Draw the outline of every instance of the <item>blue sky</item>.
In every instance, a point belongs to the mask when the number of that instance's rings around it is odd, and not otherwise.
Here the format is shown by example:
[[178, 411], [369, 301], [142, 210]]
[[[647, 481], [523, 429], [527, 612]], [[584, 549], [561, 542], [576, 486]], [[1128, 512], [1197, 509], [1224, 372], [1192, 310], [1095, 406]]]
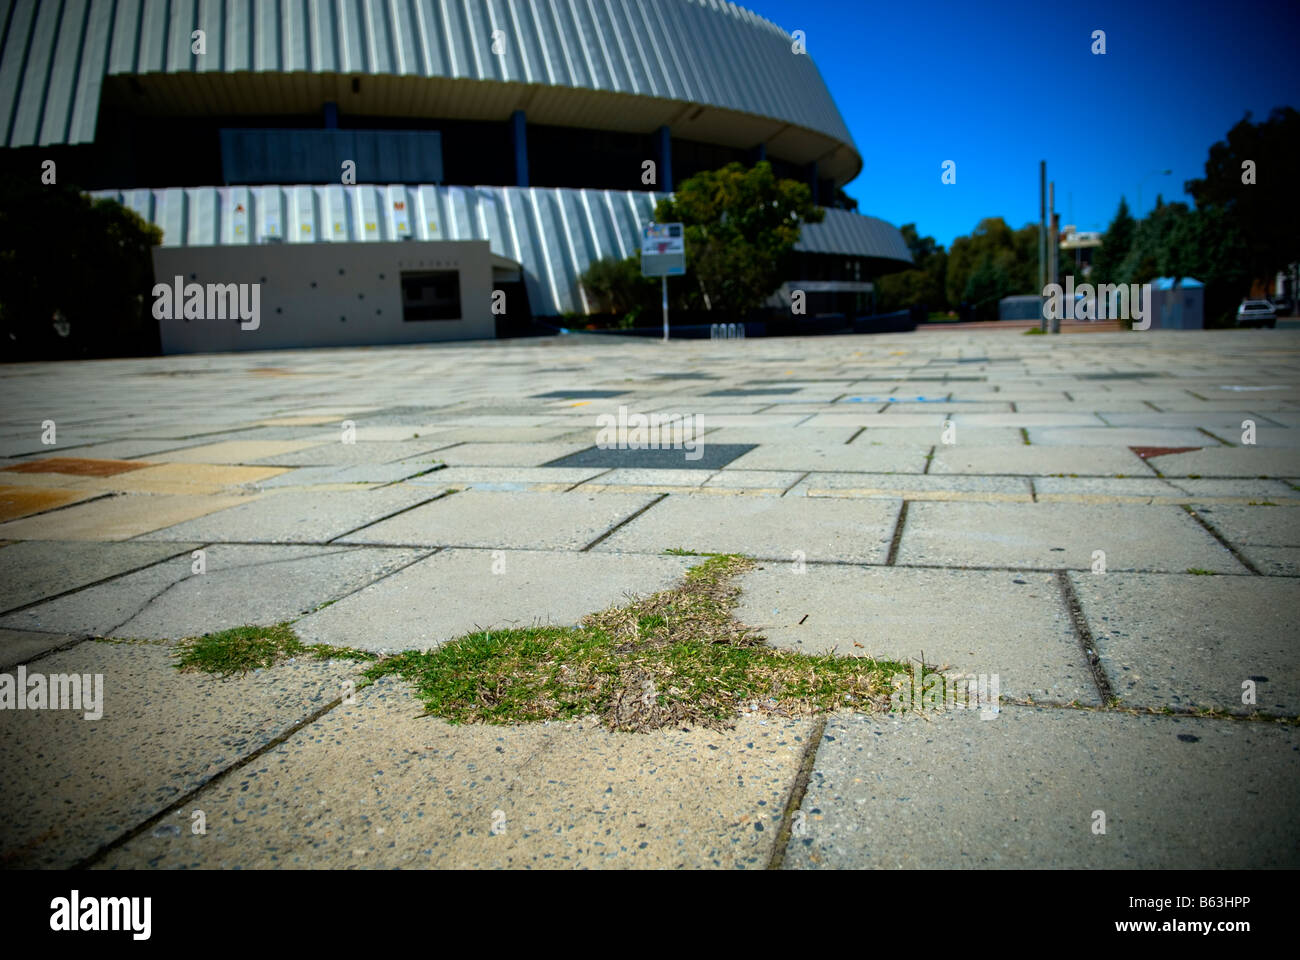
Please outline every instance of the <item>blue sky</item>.
[[[1203, 176], [1208, 149], [1249, 111], [1261, 122], [1275, 106], [1300, 107], [1300, 4], [1295, 0], [1211, 2], [1063, 2], [904, 0], [741, 0], [746, 6], [789, 31], [804, 29], [808, 46], [864, 158], [864, 169], [846, 190], [860, 202], [859, 210], [897, 224], [911, 222], [946, 246], [987, 216], [1002, 216], [1014, 228], [1038, 219], [1038, 162], [1045, 159], [1062, 224], [1075, 223], [1082, 230], [1106, 228], [1123, 193], [1134, 210], [1140, 181], [1143, 206], [1149, 210], [1157, 196], [1192, 203], [1182, 190], [1184, 181]], [[1094, 29], [1106, 31], [1106, 55], [1090, 53]], [[941, 164], [956, 161], [956, 185], [941, 184]], [[1167, 168], [1172, 176], [1147, 175]]]

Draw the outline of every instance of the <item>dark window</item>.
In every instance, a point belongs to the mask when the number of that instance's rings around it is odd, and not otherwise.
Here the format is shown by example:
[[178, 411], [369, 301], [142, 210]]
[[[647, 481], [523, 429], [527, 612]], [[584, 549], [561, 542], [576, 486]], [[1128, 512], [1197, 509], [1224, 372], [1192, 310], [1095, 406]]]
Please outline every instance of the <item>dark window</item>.
[[462, 319], [458, 271], [440, 271], [403, 272], [400, 279], [402, 290], [403, 320], [409, 322]]

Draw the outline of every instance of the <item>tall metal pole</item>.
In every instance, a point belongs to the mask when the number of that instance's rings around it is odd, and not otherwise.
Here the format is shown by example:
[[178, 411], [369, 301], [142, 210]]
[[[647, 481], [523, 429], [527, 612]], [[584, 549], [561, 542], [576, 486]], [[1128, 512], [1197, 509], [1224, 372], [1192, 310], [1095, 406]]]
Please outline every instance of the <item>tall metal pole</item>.
[[666, 275], [661, 276], [662, 292], [663, 330], [663, 339], [665, 343], [669, 340], [668, 300]]
[[[1050, 225], [1049, 248], [1049, 283], [1058, 283], [1058, 226], [1054, 203], [1054, 182], [1049, 185], [1049, 203]], [[1060, 334], [1060, 322], [1059, 315], [1053, 317], [1050, 327], [1050, 332], [1054, 334]]]
[[[1047, 268], [1046, 247], [1046, 161], [1040, 161], [1040, 211], [1039, 234], [1039, 288], [1041, 292], [1046, 286], [1046, 272]], [[1041, 317], [1040, 329], [1046, 332], [1047, 322], [1045, 317]]]

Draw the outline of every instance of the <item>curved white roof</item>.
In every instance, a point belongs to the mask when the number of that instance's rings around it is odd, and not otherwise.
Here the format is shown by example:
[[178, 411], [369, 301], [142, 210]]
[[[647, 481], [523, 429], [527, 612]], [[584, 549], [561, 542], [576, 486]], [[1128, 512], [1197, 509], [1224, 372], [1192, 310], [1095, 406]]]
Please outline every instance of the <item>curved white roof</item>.
[[[658, 194], [607, 190], [500, 187], [338, 185], [183, 188], [97, 192], [92, 195], [115, 199], [163, 229], [163, 246], [202, 246], [257, 243], [275, 236], [292, 243], [421, 240], [489, 240], [492, 252], [521, 264], [532, 311], [540, 316], [587, 311], [577, 279], [592, 261], [611, 256], [625, 258], [639, 250], [641, 224], [651, 221]], [[898, 231], [882, 220], [829, 208], [822, 224], [804, 224], [798, 249], [816, 253], [836, 253], [911, 262], [910, 252]]]
[[[159, 0], [19, 0], [9, 5], [0, 57], [0, 142], [9, 147], [93, 142], [101, 94], [116, 76], [131, 76], [131, 109], [170, 115], [318, 111], [323, 101], [337, 101], [343, 111], [379, 115], [506, 119], [514, 109], [525, 109], [530, 122], [645, 132], [667, 124], [678, 137], [747, 149], [765, 143], [770, 156], [796, 163], [818, 162], [820, 174], [842, 184], [857, 174], [863, 161], [810, 55], [793, 53], [791, 36], [755, 13], [722, 0], [228, 0], [224, 2], [170, 2]], [[195, 30], [204, 30], [205, 54], [193, 53]], [[352, 78], [364, 78], [354, 92]]]

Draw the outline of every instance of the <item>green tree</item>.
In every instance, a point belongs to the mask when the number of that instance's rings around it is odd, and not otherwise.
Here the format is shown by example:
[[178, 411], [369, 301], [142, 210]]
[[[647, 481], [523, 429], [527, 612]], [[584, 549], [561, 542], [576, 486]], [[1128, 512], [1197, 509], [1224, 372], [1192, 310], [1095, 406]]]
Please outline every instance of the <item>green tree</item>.
[[812, 203], [810, 187], [797, 181], [776, 178], [766, 161], [747, 168], [736, 161], [717, 171], [701, 172], [678, 185], [675, 194], [658, 202], [655, 209], [656, 222], [682, 222], [685, 227], [688, 271], [710, 308], [739, 321], [779, 287], [790, 264], [790, 255], [799, 238], [802, 224], [820, 222], [825, 212]]
[[947, 306], [945, 287], [948, 255], [943, 246], [936, 243], [933, 237], [921, 237], [913, 223], [902, 225], [899, 229], [912, 255], [914, 267], [879, 277], [877, 281], [878, 307], [883, 312], [912, 308], [923, 308], [927, 310], [944, 310]]
[[946, 291], [950, 304], [964, 304], [973, 309], [979, 319], [997, 319], [999, 302], [1005, 296], [1035, 292], [1037, 281], [1037, 226], [1031, 224], [1013, 232], [1001, 217], [982, 219], [972, 235], [955, 238], [948, 258], [946, 282]]
[[[1226, 140], [1211, 145], [1205, 167], [1205, 177], [1186, 182], [1183, 189], [1193, 197], [1198, 210], [1216, 210], [1228, 215], [1244, 245], [1245, 269], [1251, 279], [1270, 279], [1277, 271], [1300, 260], [1300, 235], [1295, 228], [1300, 216], [1300, 192], [1295, 185], [1295, 163], [1300, 151], [1300, 112], [1288, 107], [1275, 109], [1264, 123], [1252, 124], [1249, 113], [1228, 132]], [[1254, 177], [1247, 177], [1247, 163]]]
[[612, 257], [592, 262], [579, 279], [587, 295], [589, 306], [593, 314], [612, 314], [623, 318], [626, 326], [633, 326], [638, 317], [651, 311], [660, 294], [657, 280], [642, 276], [638, 256], [632, 256], [622, 260]]
[[[153, 276], [151, 248], [161, 242], [162, 231], [111, 199], [93, 200], [73, 186], [40, 184], [38, 174], [0, 178], [0, 338], [5, 358], [115, 355], [157, 351], [157, 324], [150, 311]], [[68, 325], [60, 332], [53, 321], [56, 313]]]
[[1131, 215], [1125, 198], [1121, 196], [1118, 208], [1104, 235], [1101, 247], [1096, 250], [1093, 263], [1093, 269], [1090, 279], [1097, 283], [1108, 282], [1115, 283], [1120, 282], [1118, 271], [1132, 247], [1137, 227], [1137, 223]]

